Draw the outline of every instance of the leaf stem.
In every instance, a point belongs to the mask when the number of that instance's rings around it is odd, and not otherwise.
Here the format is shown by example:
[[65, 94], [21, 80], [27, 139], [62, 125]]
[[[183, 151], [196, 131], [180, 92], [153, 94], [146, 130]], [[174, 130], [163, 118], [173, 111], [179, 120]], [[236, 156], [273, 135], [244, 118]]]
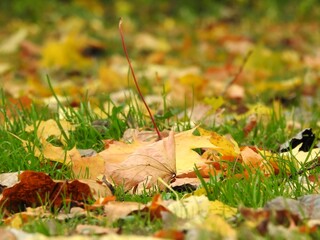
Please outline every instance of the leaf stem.
[[222, 95], [223, 96], [225, 95], [229, 87], [237, 81], [242, 72], [244, 68], [244, 67], [249, 59], [253, 52], [253, 50], [250, 50], [246, 55], [238, 71], [231, 80], [227, 83], [223, 92]]
[[153, 116], [144, 98], [139, 86], [138, 82], [136, 78], [135, 73], [130, 60], [128, 54], [126, 46], [122, 29], [122, 20], [120, 17], [119, 24], [119, 30], [121, 38], [122, 45], [127, 61], [128, 62], [131, 73], [134, 80], [135, 85], [142, 101], [144, 104], [147, 110], [153, 124], [155, 130], [158, 136], [158, 139], [161, 140], [162, 138], [159, 130], [157, 126]]

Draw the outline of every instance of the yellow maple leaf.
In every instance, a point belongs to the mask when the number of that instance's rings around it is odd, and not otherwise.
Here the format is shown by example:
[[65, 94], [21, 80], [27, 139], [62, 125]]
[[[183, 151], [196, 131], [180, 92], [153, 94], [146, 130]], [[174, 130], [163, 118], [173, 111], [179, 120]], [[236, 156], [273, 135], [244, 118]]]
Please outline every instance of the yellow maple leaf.
[[69, 131], [74, 130], [74, 126], [69, 122], [65, 120], [59, 120], [59, 126], [58, 124], [55, 120], [51, 119], [44, 121], [38, 121], [33, 125], [28, 125], [25, 129], [26, 132], [30, 132], [35, 130], [36, 127], [37, 131], [37, 136], [39, 139], [42, 138], [46, 140], [51, 136], [54, 136], [60, 139], [63, 144], [67, 143], [64, 141], [66, 141], [65, 137], [68, 138], [69, 136]]
[[217, 132], [208, 131], [202, 128], [198, 128], [199, 132], [200, 132], [201, 136], [205, 136], [209, 137], [210, 142], [215, 146], [214, 150], [221, 154], [223, 156], [233, 157], [235, 158], [240, 154], [240, 150], [238, 145], [234, 139], [229, 135], [223, 136], [216, 133]]
[[187, 172], [193, 171], [195, 165], [204, 163], [201, 157], [197, 152], [193, 151], [193, 149], [202, 148], [217, 149], [217, 147], [210, 141], [211, 135], [207, 135], [197, 136], [193, 135], [195, 128], [190, 130], [179, 133], [175, 135], [176, 149], [176, 161], [177, 175]]
[[203, 100], [204, 102], [205, 103], [211, 106], [212, 107], [212, 111], [214, 112], [224, 104], [224, 100], [222, 96], [218, 96], [220, 97], [210, 97], [212, 98], [207, 97]]
[[191, 196], [187, 198], [172, 202], [167, 208], [174, 214], [178, 217], [186, 220], [184, 225], [180, 227], [184, 229], [196, 229], [205, 230], [217, 233], [222, 236], [229, 237], [235, 237], [236, 233], [234, 229], [227, 223], [224, 217], [229, 217], [233, 216], [237, 213], [237, 209], [231, 207], [226, 205], [219, 201], [209, 201], [207, 197], [203, 195], [199, 196]]
[[66, 141], [69, 136], [69, 131], [74, 129], [74, 126], [69, 122], [65, 120], [60, 120], [58, 124], [54, 119], [50, 119], [46, 121], [35, 122], [37, 123], [34, 125], [30, 125], [25, 128], [25, 131], [30, 132], [36, 129], [36, 133], [39, 140], [41, 144], [41, 149], [35, 146], [31, 143], [21, 139], [26, 150], [28, 151], [28, 145], [34, 146], [34, 155], [40, 159], [40, 160], [44, 158], [53, 161], [64, 163], [70, 163], [73, 159], [77, 158], [81, 158], [80, 154], [75, 147], [70, 150], [66, 150], [62, 147], [55, 146], [46, 140], [51, 136], [55, 136], [60, 140], [62, 144], [66, 146]]

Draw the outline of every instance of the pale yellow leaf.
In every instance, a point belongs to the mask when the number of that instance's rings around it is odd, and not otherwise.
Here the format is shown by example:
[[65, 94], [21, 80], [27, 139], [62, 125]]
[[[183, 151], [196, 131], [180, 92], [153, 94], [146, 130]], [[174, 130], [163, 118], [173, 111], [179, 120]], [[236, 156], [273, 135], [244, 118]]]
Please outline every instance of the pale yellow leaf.
[[105, 161], [105, 173], [109, 180], [113, 181], [117, 184], [123, 184], [126, 191], [138, 186], [139, 183], [147, 183], [146, 189], [156, 185], [158, 178], [162, 178], [165, 182], [169, 182], [172, 178], [176, 171], [175, 158], [175, 144], [174, 133], [170, 131], [169, 137], [163, 139], [159, 141], [139, 147], [133, 145], [131, 148], [130, 144], [119, 143], [119, 145], [110, 152], [114, 155], [110, 155], [109, 148], [98, 154], [103, 157]]
[[204, 148], [216, 149], [217, 147], [210, 142], [211, 135], [203, 136], [196, 136], [192, 134], [196, 129], [192, 129], [187, 131], [182, 132], [175, 135], [176, 149], [176, 157], [177, 175], [181, 174], [186, 172], [193, 171], [195, 164], [199, 164], [203, 162], [200, 155], [191, 149]]
[[72, 170], [76, 177], [84, 177], [95, 180], [99, 175], [103, 175], [104, 173], [105, 162], [103, 158], [99, 155], [95, 155], [90, 157], [80, 157], [76, 155], [78, 157], [73, 157], [72, 160]]
[[187, 198], [178, 201], [174, 201], [166, 207], [174, 214], [178, 217], [181, 218], [186, 219], [190, 219], [198, 215], [205, 217], [208, 213], [209, 205], [210, 207], [210, 202], [206, 196], [204, 195], [200, 195], [202, 196], [191, 196]]
[[62, 130], [67, 137], [69, 136], [69, 131], [74, 130], [74, 126], [69, 122], [65, 120], [60, 120], [58, 125], [56, 121], [52, 119], [48, 119], [50, 120], [44, 121], [36, 122], [35, 126], [34, 125], [30, 125], [25, 128], [25, 131], [29, 132], [34, 131], [36, 126], [38, 138], [42, 138], [46, 140], [48, 137], [53, 136], [60, 138], [63, 143], [65, 143], [65, 139], [61, 136], [63, 136]]
[[320, 150], [319, 148], [315, 148], [308, 152], [300, 151], [299, 150], [302, 144], [301, 142], [301, 144], [297, 146], [293, 149], [291, 151], [280, 153], [280, 156], [285, 158], [288, 159], [293, 159], [295, 162], [297, 167], [299, 168], [305, 164], [314, 160], [320, 156]]
[[26, 38], [28, 34], [28, 30], [24, 28], [21, 28], [0, 44], [0, 53], [10, 54], [11, 53], [15, 52], [18, 48], [21, 42]]

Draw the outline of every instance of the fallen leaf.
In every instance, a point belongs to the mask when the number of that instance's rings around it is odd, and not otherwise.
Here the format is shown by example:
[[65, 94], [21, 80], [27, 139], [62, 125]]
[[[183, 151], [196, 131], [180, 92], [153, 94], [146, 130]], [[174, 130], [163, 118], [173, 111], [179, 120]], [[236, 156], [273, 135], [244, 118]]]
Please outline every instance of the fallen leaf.
[[2, 75], [6, 73], [10, 70], [12, 66], [10, 64], [6, 63], [0, 63], [0, 75]]
[[74, 174], [77, 178], [87, 178], [95, 180], [97, 179], [97, 177], [104, 174], [105, 160], [99, 155], [98, 154], [93, 156], [87, 157], [79, 157], [75, 149], [75, 155], [70, 155], [70, 160], [72, 163], [72, 170]]
[[80, 182], [88, 185], [90, 189], [92, 195], [94, 199], [104, 198], [113, 196], [112, 192], [109, 188], [109, 187], [102, 183], [94, 180], [88, 179], [79, 179], [78, 181]]
[[213, 97], [209, 98], [209, 97], [204, 98], [203, 102], [211, 106], [212, 107], [212, 111], [214, 112], [223, 105], [225, 101], [222, 96], [218, 96], [220, 97]]
[[[4, 173], [0, 174], [0, 184], [3, 186], [7, 187], [11, 187], [17, 183], [18, 181], [18, 177], [19, 173], [17, 172], [14, 172], [10, 173]], [[20, 175], [22, 172], [21, 170]]]
[[[148, 212], [150, 215], [150, 220], [158, 219], [162, 219], [163, 215], [163, 213], [170, 213], [170, 211], [164, 206], [162, 202], [161, 196], [160, 194], [156, 194], [153, 198], [151, 202], [146, 207], [139, 211], [138, 212]], [[138, 211], [134, 211], [136, 212]]]
[[105, 235], [113, 233], [116, 234], [118, 231], [118, 229], [114, 228], [110, 228], [99, 226], [94, 225], [90, 225], [78, 224], [75, 229], [76, 233], [83, 235], [91, 235], [89, 236], [96, 235]]
[[179, 200], [180, 201], [175, 201], [168, 205], [167, 208], [174, 214], [178, 217], [181, 218], [186, 219], [190, 219], [198, 215], [204, 216], [207, 215], [210, 204], [208, 199], [206, 196], [202, 195], [203, 196], [191, 196], [185, 199]]
[[86, 46], [88, 39], [82, 35], [75, 32], [72, 32], [57, 40], [50, 40], [46, 42], [42, 49], [41, 56], [42, 54], [41, 65], [45, 67], [60, 68], [71, 68], [76, 66], [79, 68], [85, 68], [90, 66], [91, 60], [82, 55], [81, 50]]
[[198, 148], [204, 149], [208, 148], [211, 149], [215, 149], [218, 147], [210, 142], [211, 136], [209, 135], [194, 136], [193, 133], [196, 129], [192, 129], [187, 131], [182, 132], [175, 135], [176, 149], [176, 160], [177, 172], [177, 176], [182, 175], [188, 172], [193, 172], [195, 165], [204, 163], [201, 157], [197, 152], [193, 151], [193, 149], [200, 149]]
[[92, 198], [92, 194], [88, 185], [75, 180], [69, 183], [67, 182], [55, 182], [47, 175], [41, 172], [25, 171], [19, 175], [20, 182], [11, 187], [4, 189], [3, 193], [3, 197], [0, 201], [0, 204], [7, 213], [13, 213], [23, 211], [27, 207], [35, 207], [43, 205], [51, 206], [58, 208], [60, 207], [64, 200], [74, 202], [85, 202]]
[[2, 228], [0, 228], [0, 235], [2, 239], [11, 240], [17, 240], [16, 236], [11, 232], [9, 230]]
[[20, 29], [14, 33], [7, 39], [0, 44], [0, 53], [7, 54], [13, 53], [13, 52], [17, 51], [20, 44], [27, 36], [28, 34], [28, 30], [24, 28], [22, 28]]
[[53, 136], [57, 137], [65, 144], [66, 138], [65, 140], [65, 136], [67, 139], [69, 136], [69, 131], [74, 130], [74, 126], [69, 122], [65, 120], [59, 120], [59, 124], [54, 120], [52, 119], [48, 119], [50, 120], [37, 122], [36, 121], [35, 125], [30, 125], [25, 128], [25, 131], [29, 132], [36, 130], [38, 138], [42, 138], [46, 140], [51, 136]]
[[123, 202], [115, 201], [111, 201], [104, 205], [104, 212], [110, 222], [113, 222], [121, 218], [123, 218], [127, 216], [134, 211], [138, 211], [146, 207], [146, 206], [147, 205], [136, 202]]
[[[162, 178], [165, 182], [169, 182], [174, 176], [176, 170], [175, 161], [175, 146], [174, 133], [170, 132], [169, 136], [157, 142], [146, 145], [142, 147], [130, 147], [125, 148], [125, 144], [121, 144], [124, 148], [120, 148], [115, 157], [113, 159], [108, 153], [108, 149], [98, 154], [105, 159], [105, 170], [106, 176], [117, 184], [124, 184], [124, 189], [127, 191], [138, 186], [139, 183], [145, 183], [146, 189], [156, 185], [158, 178]], [[136, 148], [135, 152], [131, 150]], [[159, 187], [164, 188], [161, 184]]]
[[216, 146], [215, 150], [224, 156], [229, 157], [236, 159], [240, 153], [240, 150], [237, 143], [236, 142], [230, 135], [224, 136], [222, 136], [214, 132], [211, 132], [210, 142]]
[[58, 125], [56, 121], [52, 119], [48, 119], [50, 120], [37, 122], [36, 126], [28, 126], [24, 129], [28, 132], [34, 131], [36, 127], [36, 132], [38, 137], [41, 144], [41, 149], [40, 149], [32, 143], [19, 138], [18, 139], [22, 141], [23, 145], [28, 152], [30, 150], [29, 145], [33, 146], [33, 151], [34, 156], [38, 157], [40, 160], [44, 158], [49, 160], [63, 163], [68, 164], [72, 162], [72, 160], [80, 159], [81, 156], [78, 150], [74, 146], [71, 150], [67, 150], [62, 147], [58, 147], [54, 145], [47, 141], [49, 137], [53, 136], [59, 139], [63, 145], [67, 145], [66, 141], [69, 136], [69, 131], [73, 130], [75, 127], [65, 120], [61, 120]]
[[168, 230], [162, 229], [164, 230], [160, 230], [153, 234], [155, 235], [152, 236], [162, 239], [170, 239], [179, 240], [183, 240], [185, 239], [185, 235], [182, 231], [174, 230]]
[[166, 52], [170, 51], [170, 44], [164, 39], [160, 39], [156, 38], [148, 33], [138, 33], [135, 39], [135, 45], [137, 48], [137, 50], [144, 51], [161, 51]]
[[219, 234], [220, 236], [229, 237], [232, 239], [234, 239], [236, 235], [236, 231], [229, 225], [223, 217], [229, 217], [233, 216], [237, 213], [237, 209], [233, 208], [222, 203], [218, 201], [209, 201], [207, 197], [203, 195], [198, 196], [191, 196], [187, 198], [175, 201], [168, 205], [168, 209], [179, 218], [182, 218], [188, 220], [178, 228], [185, 230], [197, 229], [201, 229], [201, 232], [205, 230]]
[[253, 169], [261, 167], [262, 164], [264, 160], [262, 156], [258, 153], [253, 150], [249, 147], [248, 148], [247, 146], [242, 149], [240, 154], [242, 159], [243, 163]]

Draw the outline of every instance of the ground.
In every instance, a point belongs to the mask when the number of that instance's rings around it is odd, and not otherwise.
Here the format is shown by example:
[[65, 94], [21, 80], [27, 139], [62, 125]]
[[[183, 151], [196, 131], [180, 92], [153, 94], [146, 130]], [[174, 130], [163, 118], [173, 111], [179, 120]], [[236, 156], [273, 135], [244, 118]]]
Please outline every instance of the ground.
[[31, 5], [28, 1], [0, 2], [0, 75], [1, 101], [0, 124], [0, 186], [1, 232], [22, 240], [28, 232], [31, 238], [38, 239], [40, 235], [82, 238], [96, 236], [102, 239], [157, 237], [176, 239], [210, 239], [213, 234], [217, 238], [318, 238], [319, 167], [318, 156], [320, 73], [319, 23], [320, 7], [316, 0], [296, 1], [243, 1], [204, 2], [185, 1], [181, 3], [163, 1], [155, 3], [147, 0], [127, 1], [79, 0], [65, 1], [53, 0], [49, 2], [34, 0]]

